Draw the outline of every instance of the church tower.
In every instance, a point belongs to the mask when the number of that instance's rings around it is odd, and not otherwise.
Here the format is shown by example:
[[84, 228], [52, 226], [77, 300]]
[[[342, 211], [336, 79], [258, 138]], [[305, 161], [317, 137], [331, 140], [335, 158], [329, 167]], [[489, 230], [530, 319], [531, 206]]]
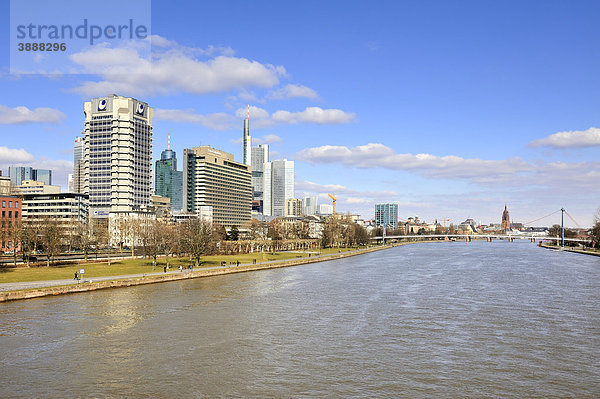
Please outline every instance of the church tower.
[[502, 215], [502, 229], [503, 231], [507, 231], [511, 229], [511, 225], [510, 221], [509, 212], [508, 212], [506, 204], [505, 203], [505, 208]]

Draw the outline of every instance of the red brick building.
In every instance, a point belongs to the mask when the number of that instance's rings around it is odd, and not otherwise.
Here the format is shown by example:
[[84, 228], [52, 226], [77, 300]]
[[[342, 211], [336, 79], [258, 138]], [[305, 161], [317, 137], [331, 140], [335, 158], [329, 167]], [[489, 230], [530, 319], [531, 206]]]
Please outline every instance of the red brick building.
[[17, 225], [21, 223], [22, 209], [22, 201], [20, 197], [6, 196], [0, 196], [0, 252], [4, 253], [7, 252], [20, 249], [17, 241], [17, 248], [15, 248], [15, 239], [14, 228], [15, 222]]

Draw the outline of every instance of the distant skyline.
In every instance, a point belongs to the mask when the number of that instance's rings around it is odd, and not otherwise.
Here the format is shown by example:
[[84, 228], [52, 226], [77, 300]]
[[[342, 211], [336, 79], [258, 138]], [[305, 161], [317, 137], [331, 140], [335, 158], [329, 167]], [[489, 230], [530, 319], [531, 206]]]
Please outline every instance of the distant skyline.
[[[374, 217], [375, 203], [398, 202], [400, 218], [416, 216], [429, 222], [449, 218], [455, 225], [470, 217], [485, 224], [499, 223], [506, 203], [513, 222], [527, 223], [564, 207], [581, 226], [590, 226], [600, 203], [600, 78], [599, 30], [600, 2], [527, 1], [319, 2], [218, 2], [152, 1], [152, 71], [135, 46], [113, 48], [108, 44], [78, 52], [69, 59], [76, 66], [95, 73], [71, 75], [11, 75], [8, 28], [0, 36], [0, 168], [5, 175], [11, 164], [53, 170], [53, 182], [67, 189], [67, 175], [73, 172], [73, 144], [84, 128], [83, 101], [112, 93], [138, 98], [154, 108], [154, 162], [167, 146], [167, 134], [171, 132], [171, 146], [181, 160], [183, 149], [207, 144], [231, 153], [241, 162], [243, 121], [250, 103], [250, 132], [254, 144], [269, 143], [272, 160], [285, 158], [295, 161], [295, 196], [318, 195], [320, 203], [331, 203], [326, 194], [336, 194], [338, 212], [360, 213], [366, 220]], [[9, 26], [9, 0], [0, 0], [1, 26]], [[549, 226], [560, 222], [560, 213], [533, 224]], [[578, 227], [566, 217], [566, 226]]]

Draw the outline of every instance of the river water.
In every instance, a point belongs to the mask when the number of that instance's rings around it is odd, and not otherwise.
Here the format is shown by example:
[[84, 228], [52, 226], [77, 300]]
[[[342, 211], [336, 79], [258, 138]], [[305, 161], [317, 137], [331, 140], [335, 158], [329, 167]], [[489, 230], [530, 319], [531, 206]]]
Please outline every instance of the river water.
[[408, 245], [351, 258], [295, 267], [0, 304], [0, 397], [260, 397], [599, 397], [600, 389], [600, 258], [541, 249], [528, 242], [452, 242]]

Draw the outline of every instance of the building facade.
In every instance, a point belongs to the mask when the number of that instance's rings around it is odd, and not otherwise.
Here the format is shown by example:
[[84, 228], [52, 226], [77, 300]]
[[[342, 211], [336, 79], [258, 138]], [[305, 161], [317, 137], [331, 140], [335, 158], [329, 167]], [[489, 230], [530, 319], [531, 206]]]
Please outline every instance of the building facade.
[[303, 214], [306, 215], [314, 215], [318, 213], [318, 197], [316, 196], [308, 196], [303, 198]]
[[85, 147], [84, 146], [84, 137], [76, 137], [74, 144], [74, 158], [73, 181], [73, 187], [69, 191], [77, 193], [83, 193], [83, 184], [84, 168], [83, 160]]
[[61, 189], [61, 186], [48, 185], [41, 181], [37, 181], [25, 180], [19, 185], [13, 187], [15, 194], [51, 194], [60, 193]]
[[22, 202], [22, 215], [23, 221], [33, 221], [48, 218], [54, 219], [58, 222], [64, 225], [71, 225], [82, 222], [87, 222], [89, 218], [89, 198], [86, 194], [72, 193], [55, 193], [53, 194], [24, 194]]
[[19, 243], [18, 230], [17, 228], [20, 223], [22, 215], [22, 202], [21, 198], [13, 196], [0, 196], [0, 252], [5, 253], [10, 251], [19, 250]]
[[96, 98], [84, 103], [85, 121], [83, 163], [83, 192], [89, 196], [91, 217], [107, 218], [110, 212], [119, 212], [138, 211], [149, 206], [152, 187], [152, 129], [153, 110], [147, 104], [135, 99], [113, 95]]
[[234, 161], [233, 155], [207, 146], [202, 146], [183, 150], [183, 174], [184, 178], [183, 191], [183, 204], [185, 212], [197, 214], [202, 211], [204, 205], [212, 207], [212, 216], [213, 222], [218, 223], [227, 228], [233, 226], [240, 227], [250, 222], [251, 214], [252, 190], [250, 166]]
[[503, 231], [507, 231], [511, 229], [511, 226], [509, 212], [508, 212], [506, 204], [505, 203], [505, 208], [503, 212], [502, 217], [501, 227]]
[[294, 198], [294, 161], [290, 161], [284, 159], [264, 163], [264, 178], [263, 201], [263, 215], [268, 216], [281, 217], [285, 216], [285, 200]]
[[180, 212], [183, 208], [183, 171], [177, 171], [177, 160], [175, 151], [174, 151], [169, 148], [161, 152], [161, 159], [156, 161], [155, 168], [155, 191], [156, 195], [170, 198], [171, 202], [171, 208], [173, 212]]
[[385, 226], [394, 230], [398, 228], [398, 203], [381, 203], [375, 205], [375, 222], [376, 226], [381, 227]]
[[269, 144], [262, 144], [252, 148], [251, 155], [253, 201], [260, 201], [259, 205], [262, 213], [264, 188], [264, 164], [269, 161]]
[[9, 169], [9, 176], [13, 185], [21, 185], [23, 181], [31, 180], [44, 182], [45, 184], [50, 185], [52, 184], [52, 171], [44, 169], [35, 169], [31, 167], [15, 167], [11, 166]]
[[285, 210], [285, 215], [286, 217], [291, 216], [298, 216], [298, 217], [303, 215], [303, 200], [301, 199], [291, 198], [293, 199], [286, 199], [285, 204], [286, 212]]

